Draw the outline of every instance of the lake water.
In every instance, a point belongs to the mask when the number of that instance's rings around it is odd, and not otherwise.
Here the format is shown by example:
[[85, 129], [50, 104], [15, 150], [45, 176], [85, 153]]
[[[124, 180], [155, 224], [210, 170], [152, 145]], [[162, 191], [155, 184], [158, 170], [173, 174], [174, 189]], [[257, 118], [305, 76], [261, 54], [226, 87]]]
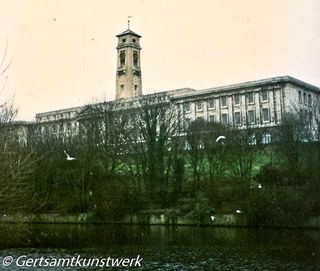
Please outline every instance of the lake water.
[[[295, 271], [320, 270], [320, 231], [312, 230], [263, 229], [249, 228], [197, 227], [180, 226], [174, 227], [158, 226], [104, 225], [8, 225], [0, 225], [0, 234], [1, 238], [0, 245], [0, 270], [255, 270], [286, 270]], [[37, 266], [25, 267], [17, 267], [15, 261], [20, 257], [35, 259], [40, 258], [70, 258], [78, 256], [84, 258], [129, 258], [142, 257], [141, 267], [123, 267], [118, 269], [109, 267], [41, 267]], [[4, 267], [3, 262], [7, 256], [12, 256], [14, 261], [10, 266]]]

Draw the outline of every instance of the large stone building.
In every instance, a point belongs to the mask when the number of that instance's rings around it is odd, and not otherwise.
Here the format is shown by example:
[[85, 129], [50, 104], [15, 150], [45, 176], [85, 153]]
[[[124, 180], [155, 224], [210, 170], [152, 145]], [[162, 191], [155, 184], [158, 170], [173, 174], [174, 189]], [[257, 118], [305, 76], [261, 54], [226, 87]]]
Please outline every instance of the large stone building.
[[[320, 89], [314, 86], [289, 76], [280, 76], [272, 78], [219, 87], [198, 90], [186, 88], [157, 93], [157, 96], [162, 96], [170, 105], [183, 114], [186, 125], [195, 120], [201, 118], [207, 121], [213, 121], [243, 129], [248, 127], [268, 129], [280, 125], [286, 113], [295, 113], [302, 112], [310, 118], [315, 131], [319, 131]], [[136, 99], [147, 98], [151, 95], [142, 95], [142, 86], [140, 52], [140, 40], [141, 36], [129, 29], [118, 35], [116, 78], [116, 100], [92, 105], [102, 108], [112, 106], [113, 110], [123, 109], [132, 107]], [[60, 134], [66, 134], [77, 129], [78, 121], [90, 105], [71, 108], [36, 114], [36, 122], [39, 126], [41, 133]]]

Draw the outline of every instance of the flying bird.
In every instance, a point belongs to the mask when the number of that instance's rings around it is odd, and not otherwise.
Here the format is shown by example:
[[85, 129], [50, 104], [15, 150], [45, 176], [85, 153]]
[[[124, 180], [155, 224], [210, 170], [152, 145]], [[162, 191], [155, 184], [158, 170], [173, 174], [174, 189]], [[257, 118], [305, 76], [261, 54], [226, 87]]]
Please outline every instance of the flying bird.
[[258, 189], [261, 189], [262, 187], [262, 185], [260, 183], [258, 186]]
[[239, 214], [242, 212], [238, 209], [237, 208], [236, 213], [240, 213]]
[[73, 157], [69, 157], [71, 156], [65, 151], [67, 150], [64, 150], [65, 155], [67, 156], [66, 160], [70, 161], [75, 160], [77, 159]]
[[214, 221], [215, 220], [215, 216], [211, 216], [211, 220]]
[[220, 141], [221, 140], [226, 139], [226, 137], [224, 136], [219, 136], [218, 138], [217, 136], [216, 143]]

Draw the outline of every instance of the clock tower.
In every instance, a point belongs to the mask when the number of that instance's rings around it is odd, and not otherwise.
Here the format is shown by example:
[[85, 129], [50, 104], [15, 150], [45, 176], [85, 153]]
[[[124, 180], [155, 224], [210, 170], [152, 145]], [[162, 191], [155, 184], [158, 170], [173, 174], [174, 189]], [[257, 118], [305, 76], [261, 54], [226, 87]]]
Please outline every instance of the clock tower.
[[126, 98], [131, 97], [142, 95], [142, 87], [140, 57], [140, 52], [141, 48], [140, 46], [139, 39], [142, 37], [128, 28], [129, 29], [121, 33], [116, 36], [118, 38], [117, 55], [116, 83], [116, 99]]

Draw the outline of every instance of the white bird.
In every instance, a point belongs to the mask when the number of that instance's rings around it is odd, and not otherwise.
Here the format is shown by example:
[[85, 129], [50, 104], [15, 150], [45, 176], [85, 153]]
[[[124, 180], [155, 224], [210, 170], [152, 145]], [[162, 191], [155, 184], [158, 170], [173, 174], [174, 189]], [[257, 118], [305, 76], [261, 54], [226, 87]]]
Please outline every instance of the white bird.
[[220, 141], [221, 140], [226, 139], [226, 137], [224, 136], [219, 136], [218, 138], [217, 136], [216, 143]]
[[258, 184], [258, 189], [261, 189], [262, 187], [262, 185], [260, 184]]
[[64, 150], [65, 155], [67, 156], [66, 160], [70, 161], [75, 160], [77, 159], [73, 157], [69, 157], [71, 156], [65, 151], [67, 150]]
[[236, 213], [240, 213], [242, 212], [238, 209], [237, 208]]
[[215, 220], [215, 216], [211, 216], [211, 220], [214, 221]]
[[91, 196], [93, 195], [92, 191], [89, 191], [89, 196], [93, 197]]

